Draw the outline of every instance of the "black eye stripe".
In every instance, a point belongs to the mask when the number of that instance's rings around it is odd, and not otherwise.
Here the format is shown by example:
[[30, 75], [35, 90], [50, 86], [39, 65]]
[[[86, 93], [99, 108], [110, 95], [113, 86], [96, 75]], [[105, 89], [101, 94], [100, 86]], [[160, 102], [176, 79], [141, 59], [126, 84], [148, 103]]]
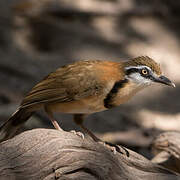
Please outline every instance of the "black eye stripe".
[[141, 70], [142, 69], [135, 68], [131, 68], [126, 70], [126, 75], [129, 75], [133, 73], [140, 72]]
[[[138, 72], [140, 74], [142, 74], [140, 75], [146, 78], [150, 78], [150, 74], [148, 69], [146, 68], [141, 68], [143, 69], [137, 68], [131, 68], [126, 70], [126, 75], [129, 75], [133, 73], [137, 73]], [[147, 72], [147, 74], [143, 74], [142, 71], [142, 70], [146, 70]]]

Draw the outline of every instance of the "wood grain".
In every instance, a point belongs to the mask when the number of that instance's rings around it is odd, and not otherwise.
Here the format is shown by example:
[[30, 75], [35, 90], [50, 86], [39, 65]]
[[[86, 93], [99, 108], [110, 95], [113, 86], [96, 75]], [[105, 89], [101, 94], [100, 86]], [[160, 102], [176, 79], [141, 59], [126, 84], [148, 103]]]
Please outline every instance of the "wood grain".
[[13, 138], [3, 142], [0, 145], [0, 179], [6, 180], [16, 179], [20, 180], [23, 179], [47, 179], [74, 180], [113, 180], [126, 179], [130, 180], [139, 179], [156, 180], [154, 179], [163, 180], [172, 180], [180, 179], [180, 177], [174, 173], [169, 171], [158, 165], [156, 165], [142, 156], [128, 149], [129, 157], [123, 147], [119, 147], [120, 152], [114, 153], [107, 147], [102, 144], [93, 141], [87, 138], [84, 139], [70, 132], [63, 132], [51, 129], [35, 129], [33, 130], [27, 131]]
[[166, 132], [162, 133], [154, 139], [153, 144], [152, 142], [153, 151], [156, 156], [152, 159], [152, 162], [159, 164], [163, 166], [176, 172], [180, 173], [180, 132]]

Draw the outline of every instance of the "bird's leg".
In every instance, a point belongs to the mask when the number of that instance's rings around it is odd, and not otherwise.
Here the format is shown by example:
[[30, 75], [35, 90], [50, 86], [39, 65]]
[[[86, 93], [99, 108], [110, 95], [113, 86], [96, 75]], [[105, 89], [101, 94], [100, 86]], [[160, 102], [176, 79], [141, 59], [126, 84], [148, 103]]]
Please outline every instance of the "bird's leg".
[[[123, 155], [123, 153], [119, 147], [118, 145], [107, 142], [102, 141], [102, 140], [97, 137], [88, 129], [83, 125], [84, 116], [86, 115], [82, 114], [74, 114], [74, 119], [75, 123], [81, 127], [92, 139], [96, 142], [102, 143], [103, 145], [108, 147], [109, 149], [110, 147], [111, 152], [112, 150], [115, 155], [116, 153], [117, 152], [122, 153]], [[126, 153], [127, 156], [129, 156], [129, 152], [123, 147], [121, 147]]]
[[55, 128], [56, 129], [62, 131], [64, 130], [59, 126], [59, 125], [55, 119], [54, 120], [53, 114], [48, 108], [47, 106], [44, 106], [44, 109], [47, 114], [49, 119], [50, 119], [52, 123]]
[[102, 140], [101, 140], [97, 137], [88, 129], [83, 125], [83, 123], [85, 115], [83, 114], [74, 114], [74, 119], [75, 123], [81, 127], [85, 132], [86, 133], [96, 142], [102, 142]]

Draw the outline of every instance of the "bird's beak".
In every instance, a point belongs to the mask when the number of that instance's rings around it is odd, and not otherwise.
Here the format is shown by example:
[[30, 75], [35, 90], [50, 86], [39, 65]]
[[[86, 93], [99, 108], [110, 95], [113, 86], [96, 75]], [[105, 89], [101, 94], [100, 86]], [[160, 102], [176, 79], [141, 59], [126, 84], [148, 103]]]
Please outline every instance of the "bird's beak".
[[156, 77], [154, 78], [154, 82], [161, 83], [169, 86], [176, 87], [174, 83], [170, 81], [167, 77], [160, 75], [162, 76]]

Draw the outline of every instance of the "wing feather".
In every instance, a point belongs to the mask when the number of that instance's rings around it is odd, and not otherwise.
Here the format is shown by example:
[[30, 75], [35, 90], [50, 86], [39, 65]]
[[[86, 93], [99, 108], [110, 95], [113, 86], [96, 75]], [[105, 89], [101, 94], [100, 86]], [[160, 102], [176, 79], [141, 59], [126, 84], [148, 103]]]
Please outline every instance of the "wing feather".
[[94, 70], [93, 69], [97, 66], [95, 65], [102, 62], [100, 61], [80, 61], [70, 65], [62, 67], [58, 69], [54, 72], [49, 74], [48, 76], [35, 86], [33, 88], [27, 95], [24, 99], [21, 105], [23, 107], [28, 107], [37, 104], [49, 103], [60, 102], [66, 102], [78, 100], [99, 93], [101, 93], [102, 89], [102, 85], [101, 83], [97, 83], [97, 77]]

